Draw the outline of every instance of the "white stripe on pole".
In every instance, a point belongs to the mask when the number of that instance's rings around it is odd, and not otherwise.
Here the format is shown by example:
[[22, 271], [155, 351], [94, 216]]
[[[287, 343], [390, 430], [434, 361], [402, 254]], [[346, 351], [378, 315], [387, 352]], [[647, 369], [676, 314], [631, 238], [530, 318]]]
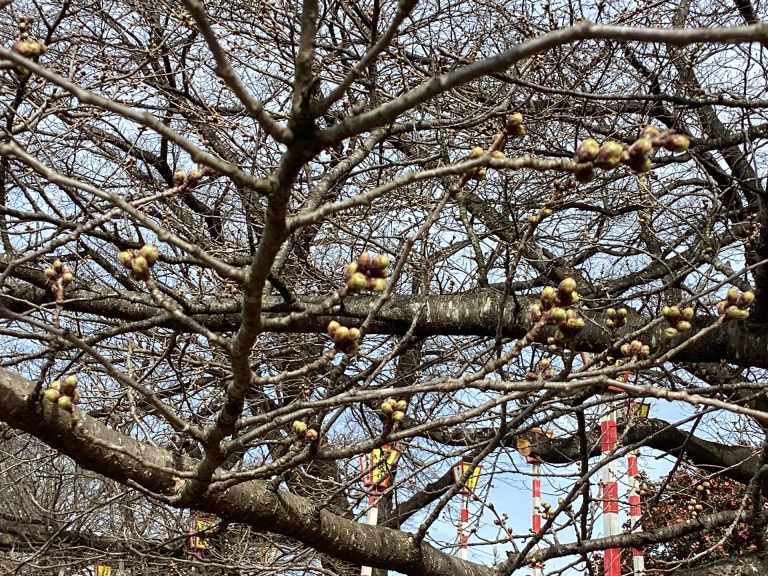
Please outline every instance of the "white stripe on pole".
[[466, 561], [468, 557], [468, 535], [466, 531], [467, 529], [469, 518], [469, 494], [462, 494], [462, 504], [458, 526], [459, 548], [459, 558]]
[[[375, 492], [369, 496], [369, 508], [367, 514], [367, 524], [373, 526], [377, 525], [378, 517], [379, 500], [378, 496]], [[361, 570], [361, 576], [372, 576], [372, 567], [363, 566]]]

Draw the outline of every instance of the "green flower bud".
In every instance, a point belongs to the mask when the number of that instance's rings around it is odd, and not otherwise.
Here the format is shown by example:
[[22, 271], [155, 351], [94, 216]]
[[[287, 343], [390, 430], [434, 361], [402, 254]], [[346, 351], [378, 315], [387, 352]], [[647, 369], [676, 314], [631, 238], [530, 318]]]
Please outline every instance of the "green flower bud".
[[587, 138], [578, 145], [574, 156], [574, 160], [579, 163], [592, 162], [597, 156], [600, 150], [600, 145], [594, 138]]
[[594, 162], [595, 166], [606, 170], [615, 168], [620, 163], [623, 150], [622, 144], [616, 141], [609, 140], [603, 143], [600, 148], [599, 152]]
[[131, 266], [131, 270], [137, 275], [142, 276], [146, 276], [149, 270], [149, 264], [144, 256], [138, 256], [132, 259]]
[[688, 150], [690, 143], [689, 139], [686, 135], [672, 133], [668, 135], [663, 141], [663, 146], [671, 152], [684, 152]]
[[63, 395], [58, 398], [57, 403], [58, 407], [68, 412], [72, 412], [74, 404], [70, 396]]
[[558, 287], [559, 294], [567, 296], [573, 293], [577, 285], [575, 280], [571, 277], [567, 277], [561, 281]]
[[347, 286], [350, 292], [358, 292], [366, 289], [367, 285], [367, 279], [364, 274], [359, 272], [354, 272], [350, 277], [347, 283]]
[[150, 266], [151, 266], [158, 260], [159, 256], [159, 251], [157, 247], [153, 245], [144, 245], [139, 251], [140, 256], [144, 257], [147, 261]]
[[629, 148], [629, 156], [636, 158], [640, 158], [645, 156], [651, 152], [653, 148], [651, 139], [647, 138], [638, 138]]
[[470, 151], [469, 158], [471, 159], [475, 159], [480, 157], [484, 154], [484, 150], [481, 146], [476, 146]]

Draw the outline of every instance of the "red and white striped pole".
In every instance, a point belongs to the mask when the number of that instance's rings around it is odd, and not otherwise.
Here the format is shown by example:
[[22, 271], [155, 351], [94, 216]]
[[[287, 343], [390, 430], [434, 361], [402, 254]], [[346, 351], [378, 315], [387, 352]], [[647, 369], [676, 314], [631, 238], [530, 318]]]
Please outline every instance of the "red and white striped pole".
[[[618, 488], [618, 473], [617, 459], [609, 461], [603, 468], [602, 475], [602, 489], [603, 537], [617, 536], [620, 532]], [[618, 435], [615, 404], [612, 400], [613, 393], [609, 392], [602, 396], [606, 401], [607, 411], [601, 416], [601, 452], [603, 457], [610, 457], [615, 450], [617, 445]], [[620, 554], [620, 548], [609, 548], [604, 551], [604, 576], [620, 576], [621, 571]]]
[[460, 516], [458, 524], [459, 554], [458, 553], [460, 560], [467, 560], [468, 556], [468, 537], [467, 528], [469, 520], [469, 493], [462, 493], [462, 502], [460, 512]]
[[[370, 489], [366, 519], [368, 525], [376, 526], [378, 521], [379, 504], [382, 492], [392, 484], [392, 470], [400, 456], [400, 450], [395, 446], [384, 445], [379, 448], [374, 448], [368, 455], [360, 455], [360, 465], [363, 472], [362, 481], [364, 486]], [[361, 576], [372, 576], [372, 567], [361, 566]]]
[[[627, 464], [630, 493], [629, 491], [630, 519], [631, 532], [642, 532], [641, 519], [641, 508], [640, 487], [638, 458], [639, 454], [639, 450], [633, 450], [627, 457]], [[645, 573], [644, 566], [644, 553], [642, 549], [632, 548], [633, 572], [634, 576], [641, 576]]]
[[[379, 508], [379, 496], [378, 491], [374, 490], [368, 497], [368, 503], [369, 507], [367, 513], [367, 524], [373, 526], [377, 525]], [[372, 567], [364, 566], [361, 569], [361, 576], [372, 576]]]
[[[541, 460], [536, 458], [527, 458], [528, 462], [532, 464], [532, 530], [535, 537], [541, 532], [542, 524], [541, 491], [541, 477], [540, 472]], [[543, 576], [543, 564], [536, 562], [531, 565], [531, 576]], [[534, 554], [538, 549], [538, 543], [533, 549]]]

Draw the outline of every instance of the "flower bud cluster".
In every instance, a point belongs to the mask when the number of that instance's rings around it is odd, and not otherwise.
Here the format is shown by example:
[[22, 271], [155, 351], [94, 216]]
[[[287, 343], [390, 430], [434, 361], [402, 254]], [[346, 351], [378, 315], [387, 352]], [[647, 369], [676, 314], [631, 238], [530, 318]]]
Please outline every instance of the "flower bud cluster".
[[611, 170], [622, 164], [628, 166], [634, 173], [645, 173], [651, 170], [652, 164], [650, 156], [655, 148], [664, 148], [672, 152], [683, 152], [687, 150], [690, 144], [688, 137], [671, 129], [661, 131], [650, 125], [642, 128], [637, 139], [630, 145], [613, 140], [609, 140], [600, 145], [594, 138], [587, 138], [579, 144], [574, 155], [574, 160], [581, 164], [590, 164], [582, 167], [578, 167], [574, 173], [575, 178], [581, 182], [587, 182], [594, 177], [593, 168]]
[[740, 292], [737, 288], [732, 287], [727, 291], [726, 299], [717, 303], [717, 309], [719, 314], [729, 320], [742, 320], [750, 316], [748, 310], [755, 298], [755, 294], [751, 291]]
[[690, 322], [694, 315], [694, 309], [691, 307], [680, 308], [677, 306], [664, 306], [661, 313], [670, 325], [665, 330], [665, 336], [668, 338], [674, 338], [680, 332], [690, 331], [691, 327]]
[[297, 420], [292, 423], [292, 429], [297, 439], [302, 440], [309, 442], [315, 441], [319, 436], [317, 431], [313, 428], [309, 428], [306, 423], [302, 421]]
[[551, 348], [556, 349], [579, 332], [585, 327], [585, 323], [576, 310], [564, 308], [577, 304], [581, 298], [576, 290], [576, 282], [571, 276], [562, 280], [557, 288], [549, 286], [544, 287], [540, 295], [540, 303], [531, 306], [531, 317], [534, 322], [538, 322], [544, 319], [548, 323], [558, 326], [554, 336], [547, 338]]
[[205, 165], [201, 167], [196, 167], [185, 173], [183, 170], [176, 171], [173, 176], [173, 182], [176, 187], [187, 189], [191, 189], [198, 185], [203, 177], [216, 178], [218, 174], [215, 169]]
[[[47, 47], [41, 42], [31, 39], [30, 35], [33, 19], [31, 16], [23, 16], [18, 19], [18, 31], [17, 35], [18, 39], [11, 47], [12, 51], [26, 58], [32, 58], [39, 57], [47, 51]], [[29, 70], [21, 66], [14, 66], [13, 69], [19, 76], [29, 76]]]
[[627, 309], [622, 307], [617, 309], [609, 308], [606, 311], [607, 318], [605, 322], [606, 327], [613, 331], [617, 330], [625, 325], [628, 312]]
[[400, 422], [404, 421], [406, 415], [405, 412], [407, 408], [407, 402], [404, 400], [396, 400], [392, 398], [387, 398], [380, 406], [380, 411], [395, 422]]
[[349, 354], [353, 354], [357, 351], [359, 343], [361, 339], [361, 332], [357, 327], [348, 328], [335, 321], [331, 321], [328, 325], [327, 330], [334, 342], [334, 350]]
[[149, 271], [157, 261], [159, 257], [159, 251], [155, 245], [144, 245], [138, 250], [128, 250], [119, 252], [118, 259], [122, 265], [130, 270], [130, 276], [135, 280], [147, 280], [149, 276]]
[[60, 259], [56, 258], [51, 266], [45, 269], [44, 273], [49, 280], [54, 286], [59, 285], [64, 288], [74, 280], [74, 271], [68, 266], [63, 264]]
[[512, 138], [522, 138], [527, 132], [522, 114], [519, 111], [506, 116], [505, 121], [505, 127], [504, 129], [507, 135]]
[[81, 398], [80, 392], [76, 388], [79, 379], [74, 375], [70, 375], [61, 380], [54, 380], [47, 389], [42, 392], [43, 399], [49, 402], [54, 403], [60, 408], [71, 413], [74, 405], [79, 403]]
[[545, 379], [552, 378], [553, 374], [551, 367], [551, 363], [550, 359], [546, 358], [542, 358], [537, 365], [535, 371], [530, 371], [525, 374], [525, 379], [530, 381], [537, 380], [540, 378]]
[[624, 357], [638, 359], [643, 359], [650, 356], [650, 347], [638, 340], [632, 340], [631, 342], [623, 344], [620, 349], [621, 353]]
[[386, 288], [386, 278], [389, 273], [388, 267], [390, 262], [386, 255], [379, 255], [372, 257], [369, 252], [363, 252], [355, 261], [348, 264], [345, 270], [345, 278], [348, 291], [352, 293], [368, 290], [374, 292], [383, 292]]
[[[485, 180], [487, 173], [487, 169], [484, 165], [479, 167], [468, 170], [466, 174], [468, 178], [478, 180]], [[476, 159], [481, 157], [484, 153], [484, 149], [480, 146], [477, 146], [472, 148], [469, 154], [468, 159]]]

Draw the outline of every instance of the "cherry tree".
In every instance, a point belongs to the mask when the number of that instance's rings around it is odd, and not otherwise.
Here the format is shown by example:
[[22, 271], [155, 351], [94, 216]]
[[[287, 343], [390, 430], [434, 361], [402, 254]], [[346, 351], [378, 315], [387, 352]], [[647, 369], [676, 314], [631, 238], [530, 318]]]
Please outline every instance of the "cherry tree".
[[[768, 362], [768, 211], [766, 191], [766, 8], [750, 1], [583, 2], [284, 1], [5, 0], [0, 11], [3, 132], [0, 142], [0, 427], [0, 566], [9, 573], [87, 573], [100, 563], [133, 574], [359, 574], [363, 568], [419, 575], [502, 576], [541, 567], [544, 573], [598, 573], [593, 556], [614, 549], [670, 550], [690, 545], [698, 563], [673, 554], [663, 568], [705, 575], [764, 569], [767, 405], [763, 380]], [[742, 498], [720, 501], [620, 534], [604, 533], [600, 516], [600, 471], [635, 450], [663, 459], [672, 476], [652, 479], [654, 506], [689, 493], [674, 472], [683, 464], [693, 487], [730, 483]], [[550, 493], [540, 532], [528, 531], [531, 470], [526, 460], [542, 462]], [[649, 418], [618, 418], [616, 442], [607, 449], [600, 421], [633, 401], [654, 404]], [[452, 537], [466, 481], [479, 470], [469, 502], [469, 560]], [[370, 455], [396, 449], [388, 468], [371, 470]], [[749, 542], [741, 557], [721, 559], [726, 542]]]

